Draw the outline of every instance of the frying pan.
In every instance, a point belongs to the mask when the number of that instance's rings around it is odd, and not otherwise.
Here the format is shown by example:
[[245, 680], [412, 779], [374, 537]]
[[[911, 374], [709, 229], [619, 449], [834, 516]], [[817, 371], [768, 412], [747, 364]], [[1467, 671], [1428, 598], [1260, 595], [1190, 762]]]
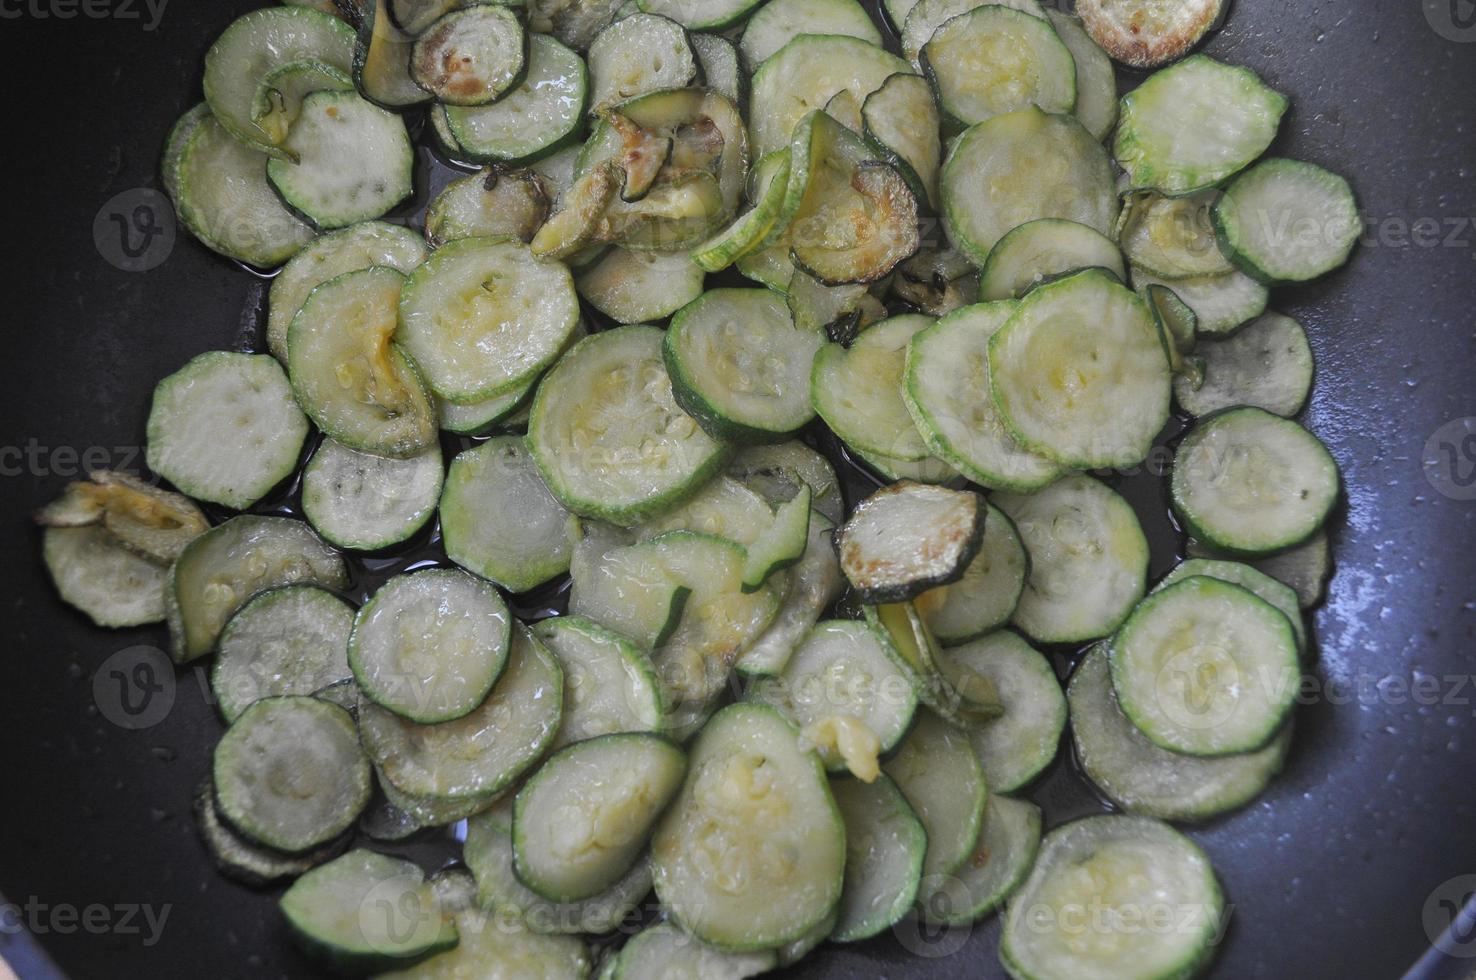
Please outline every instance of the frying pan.
[[[1311, 160], [1350, 177], [1371, 230], [1347, 267], [1312, 285], [1273, 293], [1273, 305], [1305, 323], [1318, 363], [1316, 388], [1304, 420], [1329, 446], [1342, 468], [1346, 502], [1332, 521], [1336, 574], [1314, 620], [1320, 655], [1314, 671], [1327, 694], [1304, 699], [1289, 767], [1252, 805], [1193, 832], [1211, 854], [1234, 912], [1212, 975], [1391, 978], [1412, 967], [1470, 892], [1476, 865], [1476, 687], [1463, 680], [1476, 671], [1475, 442], [1457, 420], [1476, 415], [1476, 14], [1468, 0], [1241, 1], [1206, 51], [1255, 70], [1294, 101], [1274, 152]], [[22, 977], [309, 977], [314, 970], [285, 937], [270, 891], [252, 891], [216, 875], [192, 828], [189, 801], [221, 730], [196, 668], [177, 673], [165, 716], [147, 728], [124, 728], [105, 665], [124, 650], [164, 646], [161, 628], [103, 632], [60, 603], [45, 578], [29, 513], [88, 465], [137, 469], [151, 385], [199, 351], [257, 344], [266, 285], [188, 239], [146, 189], [158, 189], [157, 160], [168, 125], [198, 98], [203, 53], [222, 28], [260, 0], [166, 3], [157, 21], [142, 0], [107, 0], [84, 9], [65, 0], [5, 0], [0, 30], [6, 203], [5, 376], [0, 392], [0, 525], [6, 646], [0, 669], [0, 714], [6, 733], [0, 806], [0, 889], [12, 904], [0, 917], [0, 951]], [[996, 919], [964, 936], [883, 938], [851, 947], [827, 946], [792, 972], [798, 977], [998, 977]], [[1112, 477], [1137, 507], [1153, 544], [1152, 575], [1166, 572], [1182, 543], [1168, 518], [1158, 477]], [[1031, 792], [1053, 823], [1105, 809], [1076, 774], [1067, 751]], [[1476, 934], [1458, 929], [1424, 959], [1415, 975], [1455, 978], [1476, 967]], [[434, 867], [447, 851], [435, 840], [399, 848]], [[169, 912], [156, 938], [127, 907]], [[97, 905], [90, 928], [69, 917]], [[857, 470], [846, 468], [852, 493], [865, 491]], [[31, 922], [29, 936], [14, 929], [18, 910]], [[423, 168], [415, 213], [430, 193]]]

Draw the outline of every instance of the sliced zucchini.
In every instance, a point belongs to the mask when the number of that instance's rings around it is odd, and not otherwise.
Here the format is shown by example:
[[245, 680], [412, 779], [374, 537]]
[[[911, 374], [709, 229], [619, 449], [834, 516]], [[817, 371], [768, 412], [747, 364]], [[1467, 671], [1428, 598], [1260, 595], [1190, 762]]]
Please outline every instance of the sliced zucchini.
[[1344, 265], [1362, 230], [1362, 221], [1351, 188], [1343, 177], [1309, 163], [1281, 158], [1266, 159], [1230, 182], [1213, 207], [1213, 221], [1221, 246], [1240, 269], [1260, 281], [1275, 285], [1308, 281]]
[[281, 159], [292, 159], [292, 151], [272, 141], [272, 135], [253, 119], [253, 102], [262, 79], [280, 65], [312, 59], [344, 72], [350, 71], [355, 33], [344, 21], [310, 8], [278, 6], [254, 11], [235, 20], [220, 36], [206, 54], [203, 85], [206, 100], [217, 121], [242, 144]]
[[446, 185], [428, 207], [425, 218], [425, 238], [434, 247], [462, 238], [485, 237], [509, 237], [528, 242], [547, 219], [551, 205], [550, 188], [543, 178], [531, 169], [499, 167], [489, 167], [476, 174], [459, 178]]
[[165, 190], [177, 212], [180, 208], [181, 197], [179, 184], [180, 162], [192, 136], [203, 123], [213, 120], [208, 104], [201, 102], [192, 107], [179, 117], [171, 127], [167, 136], [160, 164], [160, 176]]
[[1183, 378], [1174, 379], [1174, 397], [1184, 410], [1200, 417], [1236, 405], [1253, 406], [1287, 418], [1297, 414], [1305, 403], [1311, 387], [1314, 366], [1312, 352], [1302, 326], [1291, 317], [1269, 311], [1225, 339], [1206, 341], [1195, 348], [1196, 356], [1203, 359], [1202, 383], [1196, 387]]
[[380, 587], [358, 612], [349, 645], [349, 662], [363, 695], [406, 719], [428, 725], [463, 718], [481, 705], [507, 665], [511, 615], [496, 589], [462, 571], [432, 568], [394, 577]]
[[838, 918], [829, 938], [837, 942], [853, 942], [877, 936], [897, 923], [913, 905], [920, 879], [927, 845], [926, 831], [909, 803], [889, 777], [882, 775], [870, 783], [851, 778], [834, 778], [829, 785], [845, 825], [847, 853], [844, 883]]
[[825, 339], [822, 331], [796, 327], [782, 297], [764, 289], [716, 289], [705, 293], [677, 313], [664, 337], [663, 352], [675, 402], [715, 438], [768, 441], [782, 438], [803, 426], [814, 416], [808, 389], [811, 362]]
[[1173, 752], [1198, 756], [1221, 756], [1249, 752], [1266, 746], [1286, 720], [1300, 684], [1297, 643], [1287, 617], [1275, 607], [1238, 585], [1204, 576], [1189, 576], [1148, 596], [1129, 617], [1108, 648], [1114, 689], [1123, 712], [1154, 743]]
[[417, 37], [410, 54], [410, 74], [415, 83], [432, 94], [440, 104], [451, 106], [480, 106], [495, 102], [521, 80], [527, 68], [529, 40], [520, 21], [509, 7], [495, 3], [478, 3], [450, 12], [436, 21]]
[[79, 527], [98, 524], [121, 543], [141, 556], [161, 564], [172, 563], [189, 542], [211, 527], [203, 514], [189, 497], [163, 490], [125, 472], [96, 469], [89, 472], [89, 481], [75, 481], [68, 485], [62, 496], [34, 513], [35, 522], [46, 527]]
[[985, 504], [980, 495], [906, 481], [881, 489], [860, 503], [835, 536], [840, 566], [861, 603], [903, 602], [938, 586], [959, 580], [980, 549], [984, 534]]
[[1150, 191], [1130, 193], [1119, 219], [1117, 237], [1125, 257], [1133, 266], [1165, 279], [1175, 279], [1222, 275], [1233, 269], [1217, 243], [1210, 210], [1222, 193], [1215, 188], [1179, 197], [1167, 197]]
[[1085, 128], [1100, 142], [1112, 132], [1118, 117], [1118, 102], [1116, 76], [1111, 60], [1083, 27], [1080, 18], [1048, 5], [1045, 11], [1058, 35], [1072, 54], [1076, 71], [1076, 104], [1074, 113]]
[[896, 747], [911, 726], [917, 703], [910, 679], [892, 662], [875, 633], [860, 621], [831, 620], [816, 624], [797, 647], [780, 673], [753, 686], [748, 699], [773, 706], [800, 729], [802, 743], [812, 746], [830, 772], [849, 770], [862, 780], [873, 781], [879, 776], [878, 758]]
[[990, 393], [989, 343], [1018, 307], [1012, 300], [962, 307], [915, 335], [907, 348], [903, 388], [904, 402], [924, 443], [932, 453], [983, 486], [1021, 491], [1035, 490], [1057, 479], [1062, 468], [1050, 459], [1024, 449], [1009, 432]]
[[650, 977], [660, 977], [664, 980], [745, 980], [773, 969], [778, 964], [775, 950], [762, 950], [743, 953], [725, 952], [704, 944], [668, 921], [649, 926], [631, 938], [615, 957], [609, 980], [643, 980]]
[[[1326, 531], [1320, 530], [1303, 543], [1285, 551], [1251, 561], [1254, 568], [1291, 587], [1296, 591], [1300, 606], [1305, 609], [1317, 605], [1323, 596], [1326, 584], [1332, 570], [1329, 542]], [[1187, 546], [1187, 553], [1192, 557], [1221, 558], [1231, 557], [1191, 538]]]
[[325, 438], [303, 472], [302, 503], [304, 514], [321, 536], [340, 548], [373, 552], [406, 541], [421, 530], [435, 511], [444, 476], [440, 447], [434, 444], [416, 456], [401, 459], [371, 455]]
[[1114, 3], [1109, 0], [1084, 0], [1077, 8], [1077, 12], [1093, 38], [1115, 59], [1133, 67], [1143, 69], [1157, 67], [1182, 57], [1222, 20], [1225, 4], [1222, 0], [1192, 0], [1186, 3], [1166, 3], [1159, 0], [1132, 0], [1126, 3]]
[[722, 31], [737, 24], [750, 14], [763, 0], [638, 0], [640, 8], [644, 11], [668, 17], [693, 30]]
[[1265, 85], [1253, 71], [1244, 67], [1226, 65], [1203, 55], [1194, 55], [1149, 77], [1142, 85], [1122, 98], [1120, 119], [1114, 141], [1114, 157], [1127, 174], [1132, 189], [1150, 188], [1165, 194], [1178, 195], [1209, 187], [1242, 170], [1265, 151], [1273, 139], [1289, 103], [1286, 97]]
[[1044, 217], [1072, 220], [1109, 235], [1118, 209], [1111, 170], [1105, 150], [1073, 116], [1048, 114], [1031, 107], [991, 118], [965, 131], [951, 146], [939, 178], [944, 225], [950, 242], [982, 268], [997, 242], [1016, 226]]
[[963, 575], [957, 582], [930, 589], [917, 597], [914, 606], [939, 642], [946, 645], [974, 639], [1008, 622], [1023, 591], [1028, 562], [1023, 546], [1011, 520], [991, 505], [987, 505], [983, 536], [979, 551], [966, 567]]
[[648, 836], [659, 816], [681, 786], [688, 762], [682, 750], [657, 734], [624, 733], [599, 736], [569, 746], [553, 755], [517, 793], [513, 829], [514, 868], [519, 879], [549, 901], [570, 902], [590, 899], [613, 887], [642, 857]]
[[1285, 550], [1310, 538], [1324, 522], [1339, 494], [1338, 466], [1320, 441], [1299, 425], [1256, 408], [1235, 408], [1201, 421], [1180, 444], [1176, 452], [1171, 484], [1171, 499], [1175, 513], [1193, 536], [1226, 553], [1254, 557]]
[[900, 32], [904, 26], [906, 17], [912, 8], [916, 6], [919, 0], [883, 0], [883, 8], [887, 18], [895, 31]]
[[466, 819], [488, 808], [496, 799], [495, 795], [491, 797], [472, 797], [461, 799], [408, 794], [396, 788], [381, 773], [379, 782], [387, 804], [403, 815], [403, 818], [418, 828], [425, 828], [449, 826]]
[[985, 808], [983, 829], [976, 850], [954, 874], [923, 878], [917, 899], [918, 913], [926, 922], [949, 925], [965, 925], [1001, 908], [1006, 900], [1024, 881], [1036, 859], [1042, 834], [1041, 809], [1033, 803], [991, 793]]
[[296, 939], [311, 953], [338, 971], [365, 973], [406, 966], [458, 945], [458, 932], [453, 921], [443, 916], [439, 901], [414, 862], [356, 849], [303, 875], [282, 896], [278, 903]]
[[798, 35], [850, 36], [881, 48], [884, 40], [864, 8], [855, 0], [774, 0], [758, 8], [744, 27], [739, 48], [750, 71], [754, 70]]
[[586, 520], [580, 522], [578, 538], [571, 561], [570, 613], [589, 619], [634, 641], [644, 649], [653, 649], [665, 643], [677, 627], [692, 590], [661, 567], [651, 549], [633, 549], [631, 537], [619, 529]]
[[288, 336], [290, 324], [316, 287], [346, 273], [375, 266], [389, 267], [406, 274], [423, 262], [429, 253], [424, 240], [411, 229], [373, 220], [321, 236], [292, 258], [272, 281], [269, 294], [267, 340], [270, 351], [285, 364], [288, 358]]
[[727, 476], [719, 476], [706, 484], [680, 506], [659, 516], [643, 522], [634, 529], [636, 541], [644, 541], [674, 530], [686, 530], [716, 535], [748, 548], [761, 539], [774, 523], [774, 512], [767, 500], [744, 484]]
[[637, 251], [616, 247], [576, 276], [575, 283], [580, 296], [601, 312], [621, 324], [647, 323], [662, 320], [696, 300], [703, 294], [704, 272], [693, 260], [692, 254], [684, 251], [669, 252]]
[[[787, 293], [790, 283], [796, 272], [791, 257], [787, 229], [772, 246], [763, 247], [740, 256], [736, 263], [737, 270], [744, 276], [782, 294]], [[824, 325], [829, 321], [819, 320], [820, 325]]]
[[883, 321], [864, 330], [848, 350], [839, 343], [826, 344], [815, 354], [810, 379], [810, 397], [818, 415], [850, 447], [861, 452], [900, 460], [919, 460], [929, 456], [929, 450], [906, 408], [902, 387], [908, 345], [913, 336], [933, 324], [930, 317], [906, 313]]
[[572, 48], [582, 51], [588, 48], [601, 31], [610, 25], [623, 5], [621, 0], [583, 0], [577, 3], [565, 0], [530, 0], [529, 5], [529, 21], [535, 30], [547, 31]]
[[[902, 54], [913, 66], [920, 66], [921, 50], [944, 24], [975, 9], [979, 4], [974, 0], [922, 0], [911, 7], [906, 13], [899, 31]], [[1046, 16], [1037, 0], [990, 0], [989, 5], [1002, 5], [1043, 20]]]
[[945, 118], [964, 128], [992, 117], [1034, 105], [1049, 113], [1070, 113], [1076, 104], [1075, 64], [1071, 54], [1047, 19], [993, 2], [976, 8], [942, 23], [920, 50], [919, 60], [938, 96], [939, 107]]
[[959, 489], [967, 482], [966, 477], [946, 462], [934, 456], [927, 456], [920, 460], [905, 460], [877, 454], [869, 454], [856, 450], [852, 450], [857, 460], [879, 475], [879, 482], [888, 483], [905, 480]]
[[743, 591], [756, 592], [779, 572], [792, 566], [800, 561], [808, 547], [811, 512], [809, 487], [804, 487], [798, 496], [776, 507], [771, 520], [756, 539], [746, 545], [747, 555], [743, 575]]
[[[435, 400], [442, 430], [455, 433], [474, 436], [485, 435], [502, 425], [509, 427], [516, 426], [519, 415], [526, 419], [526, 410], [537, 387], [537, 380], [487, 400], [463, 405], [441, 399]], [[581, 339], [586, 334], [577, 330], [575, 336]]]
[[1112, 687], [1111, 670], [1105, 645], [1098, 645], [1088, 652], [1073, 672], [1067, 691], [1072, 734], [1078, 762], [1092, 783], [1115, 804], [1127, 812], [1172, 821], [1203, 821], [1237, 808], [1260, 794], [1283, 765], [1292, 739], [1289, 724], [1262, 749], [1249, 753], [1220, 757], [1197, 757], [1169, 751], [1155, 744], [1122, 713]]
[[[843, 343], [853, 339], [858, 332], [886, 318], [887, 310], [872, 290], [883, 291], [886, 281], [873, 285], [855, 283], [827, 286], [794, 265], [790, 258], [785, 259], [791, 274], [783, 290], [792, 316], [798, 325], [809, 328], [824, 328], [833, 341]], [[782, 240], [788, 246], [790, 236], [787, 229]], [[768, 271], [779, 271], [777, 266]]]
[[332, 684], [352, 677], [347, 660], [348, 641], [354, 618], [354, 609], [331, 592], [311, 585], [297, 585], [268, 590], [248, 602], [232, 616], [220, 635], [218, 654], [211, 671], [211, 691], [226, 722], [233, 722], [252, 704], [263, 698], [285, 695], [310, 695]]
[[147, 461], [149, 468], [192, 497], [242, 510], [259, 500], [295, 469], [308, 428], [307, 420], [292, 398], [292, 390], [277, 362], [268, 356], [216, 351], [198, 355], [179, 370], [160, 381], [155, 388], [147, 426]]
[[1196, 318], [1196, 330], [1199, 334], [1214, 335], [1229, 333], [1265, 311], [1268, 298], [1267, 287], [1236, 269], [1223, 275], [1179, 279], [1168, 281], [1154, 276], [1145, 270], [1134, 267], [1131, 271], [1132, 285], [1146, 297], [1155, 285], [1171, 288], [1177, 298], [1192, 310]]
[[118, 628], [154, 623], [165, 619], [168, 566], [154, 561], [129, 548], [100, 524], [80, 526], [51, 526], [44, 529], [42, 546], [43, 560], [61, 598], [84, 613], [99, 627]]
[[548, 618], [531, 628], [559, 663], [564, 677], [564, 709], [562, 725], [552, 748], [556, 749], [591, 738], [625, 732], [659, 732], [663, 726], [664, 702], [656, 674], [648, 656], [627, 639], [577, 615]]
[[[415, 83], [410, 73], [410, 63], [417, 32], [402, 28], [393, 15], [393, 9], [402, 5], [390, 0], [354, 0], [361, 17], [354, 51], [353, 72], [357, 88], [366, 99], [390, 109], [402, 109], [432, 101], [433, 95]], [[420, 28], [428, 27], [440, 13], [439, 9], [430, 13], [429, 19], [417, 24]], [[433, 118], [440, 116], [441, 108], [434, 107], [431, 114]]]
[[552, 153], [575, 140], [584, 117], [588, 83], [586, 65], [579, 55], [552, 38], [535, 33], [529, 37], [528, 64], [522, 81], [496, 102], [487, 106], [445, 108], [445, 115], [450, 131], [467, 157], [484, 163], [521, 162]]
[[789, 584], [778, 612], [769, 627], [755, 639], [734, 665], [741, 674], [752, 677], [774, 676], [782, 671], [798, 645], [818, 620], [823, 610], [839, 597], [844, 584], [831, 540], [834, 524], [817, 510], [810, 515], [807, 539], [803, 554], [791, 572]]
[[920, 76], [900, 72], [891, 76], [878, 88], [866, 96], [861, 108], [862, 130], [865, 136], [884, 151], [884, 155], [915, 190], [921, 204], [930, 202], [935, 208], [938, 201], [938, 173], [942, 155], [942, 146], [939, 137], [939, 110], [927, 81]]
[[961, 727], [969, 723], [969, 714], [985, 717], [998, 712], [999, 706], [991, 691], [980, 688], [970, 691], [971, 699], [966, 702], [964, 696], [941, 672], [937, 664], [940, 654], [937, 641], [912, 602], [862, 606], [866, 621], [882, 642], [884, 650], [910, 679], [919, 700], [951, 723]]
[[882, 85], [892, 74], [911, 71], [907, 63], [872, 43], [858, 38], [829, 35], [799, 35], [760, 65], [752, 78], [751, 109], [753, 152], [760, 156], [789, 145], [796, 126], [810, 110], [825, 105], [844, 88], [859, 102]]
[[984, 267], [980, 285], [981, 298], [989, 301], [1019, 298], [1041, 283], [1081, 269], [1100, 268], [1108, 270], [1120, 281], [1126, 282], [1126, 271], [1122, 254], [1112, 240], [1095, 229], [1072, 221], [1048, 218], [1025, 222], [1006, 233], [991, 250]]
[[753, 167], [750, 197], [754, 205], [721, 232], [693, 251], [692, 260], [707, 272], [717, 272], [761, 248], [771, 238], [777, 239], [782, 230], [775, 227], [787, 190], [791, 166], [789, 147], [764, 155]]
[[1195, 391], [1204, 384], [1204, 358], [1198, 357], [1192, 358], [1188, 356], [1196, 348], [1198, 319], [1193, 310], [1168, 287], [1154, 284], [1149, 286], [1144, 296], [1154, 317], [1163, 347], [1173, 373], [1176, 391], [1181, 384]]
[[974, 852], [979, 840], [988, 793], [983, 772], [966, 735], [930, 712], [921, 712], [915, 726], [893, 758], [883, 768], [907, 800], [926, 829], [927, 845], [922, 868], [923, 881], [934, 875], [953, 875]]
[[706, 86], [724, 95], [740, 108], [746, 104], [746, 77], [739, 63], [738, 51], [733, 42], [719, 34], [691, 33], [688, 38], [697, 57], [701, 76], [705, 79]]
[[287, 367], [298, 403], [330, 438], [348, 447], [377, 455], [406, 458], [418, 455], [434, 444], [437, 427], [433, 402], [400, 340], [398, 312], [406, 279], [399, 271], [385, 267], [372, 267], [343, 274], [315, 288], [292, 322], [287, 339]]
[[1072, 468], [1134, 466], [1145, 458], [1168, 419], [1172, 379], [1153, 316], [1142, 299], [1102, 270], [1087, 270], [1036, 288], [1022, 300], [1008, 321], [989, 340], [989, 379], [994, 401], [1010, 434], [1026, 448]]
[[1012, 622], [1029, 636], [1040, 643], [1075, 643], [1109, 635], [1122, 623], [1145, 591], [1149, 555], [1147, 542], [1133, 509], [1121, 496], [1089, 476], [1071, 475], [1032, 495], [997, 494], [992, 502], [1013, 520], [1030, 560], [1030, 570]]
[[946, 247], [924, 247], [913, 257], [898, 267], [890, 288], [894, 295], [929, 315], [941, 317], [961, 308], [979, 302], [979, 272], [960, 252]]
[[1015, 633], [1003, 629], [968, 644], [946, 648], [938, 658], [940, 670], [961, 690], [967, 690], [975, 677], [983, 677], [997, 692], [1004, 713], [969, 729], [969, 735], [991, 790], [1003, 794], [1017, 791], [1034, 779], [1054, 760], [1067, 718], [1067, 707], [1060, 684], [1049, 661]]
[[596, 114], [630, 98], [660, 90], [686, 87], [697, 82], [699, 69], [697, 57], [684, 28], [666, 17], [648, 13], [636, 13], [618, 21], [599, 34], [589, 46], [588, 61], [591, 78], [591, 112]]
[[793, 499], [805, 485], [811, 489], [811, 507], [834, 524], [844, 517], [844, 503], [834, 469], [825, 457], [800, 441], [791, 441], [777, 444], [745, 447], [736, 454], [727, 468], [727, 474], [757, 492], [774, 505]]
[[[380, 975], [385, 980], [454, 980], [466, 977], [502, 977], [535, 976], [541, 980], [587, 980], [592, 970], [592, 953], [581, 938], [571, 936], [545, 936], [524, 928], [514, 920], [493, 916], [479, 909], [463, 909], [454, 916], [461, 939], [455, 948], [438, 954], [416, 966]], [[444, 912], [447, 904], [444, 898], [441, 903]]]
[[238, 831], [262, 845], [291, 853], [306, 851], [329, 842], [351, 827], [370, 798], [371, 782], [370, 766], [359, 746], [352, 716], [343, 708], [309, 696], [271, 696], [256, 701], [235, 719], [213, 752], [213, 780], [219, 814]]
[[845, 859], [844, 827], [817, 757], [801, 749], [797, 732], [773, 709], [755, 704], [734, 704], [710, 719], [690, 752], [686, 783], [656, 830], [651, 850], [657, 894], [677, 922], [707, 943], [736, 951], [771, 949], [798, 939], [830, 915], [841, 894]]
[[414, 360], [432, 390], [443, 398], [461, 402], [480, 401], [522, 386], [557, 359], [579, 323], [578, 303], [571, 276], [563, 265], [537, 259], [523, 243], [502, 239], [477, 238], [455, 241], [438, 249], [431, 258], [412, 273], [401, 292], [396, 340]]
[[562, 709], [562, 676], [558, 664], [538, 640], [520, 626], [513, 631], [506, 668], [488, 697], [469, 716], [436, 725], [418, 725], [366, 700], [361, 704], [359, 719], [361, 741], [385, 784], [407, 795], [428, 798], [443, 804], [468, 804], [482, 810], [541, 757], [558, 730]]
[[174, 660], [182, 664], [211, 652], [226, 621], [253, 595], [275, 587], [297, 583], [319, 585], [331, 589], [346, 589], [349, 576], [340, 554], [323, 543], [304, 522], [278, 517], [239, 515], [193, 539], [171, 568], [166, 601]]
[[724, 445], [714, 440], [677, 406], [661, 353], [663, 332], [647, 326], [626, 326], [596, 334], [576, 344], [539, 386], [529, 426], [529, 445], [550, 491], [572, 512], [632, 523], [670, 508], [701, 486], [725, 461]]
[[313, 92], [325, 90], [353, 91], [353, 79], [346, 73], [326, 63], [310, 59], [283, 64], [267, 72], [262, 78], [253, 101], [251, 118], [267, 135], [272, 146], [285, 146], [292, 126], [300, 116], [304, 98]]
[[1197, 575], [1206, 576], [1237, 585], [1249, 591], [1278, 609], [1286, 616], [1292, 628], [1299, 651], [1305, 652], [1307, 638], [1305, 625], [1302, 619], [1298, 597], [1294, 589], [1252, 566], [1238, 562], [1196, 558], [1191, 558], [1180, 563], [1155, 586], [1154, 592], [1187, 577]]
[[336, 856], [348, 842], [347, 836], [302, 855], [294, 855], [268, 848], [249, 840], [228, 826], [221, 818], [216, 808], [214, 786], [208, 778], [194, 797], [192, 808], [201, 837], [217, 870], [224, 876], [251, 886], [262, 886], [284, 879], [295, 878]]
[[175, 209], [185, 228], [205, 246], [229, 258], [261, 268], [272, 268], [284, 263], [314, 238], [313, 228], [286, 208], [267, 179], [265, 153], [233, 137], [215, 118], [208, 115], [189, 127], [183, 119], [172, 135], [181, 141], [166, 157], [165, 186], [170, 187]]

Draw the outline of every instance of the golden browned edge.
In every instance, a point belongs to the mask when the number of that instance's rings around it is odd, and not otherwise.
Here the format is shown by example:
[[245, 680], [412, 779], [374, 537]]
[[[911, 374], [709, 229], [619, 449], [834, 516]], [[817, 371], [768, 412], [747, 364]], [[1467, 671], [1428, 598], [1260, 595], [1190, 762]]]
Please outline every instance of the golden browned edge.
[[[1093, 40], [1115, 60], [1136, 68], [1153, 68], [1180, 58], [1194, 46], [1214, 24], [1222, 8], [1223, 0], [1186, 0], [1185, 6], [1193, 9], [1195, 15], [1186, 26], [1175, 32], [1162, 35], [1147, 35], [1140, 33], [1138, 28], [1124, 22], [1139, 5], [1133, 2], [1112, 4], [1111, 0], [1079, 0], [1076, 11]], [[1129, 16], [1123, 19], [1124, 7]], [[1110, 4], [1115, 10], [1106, 9]]]

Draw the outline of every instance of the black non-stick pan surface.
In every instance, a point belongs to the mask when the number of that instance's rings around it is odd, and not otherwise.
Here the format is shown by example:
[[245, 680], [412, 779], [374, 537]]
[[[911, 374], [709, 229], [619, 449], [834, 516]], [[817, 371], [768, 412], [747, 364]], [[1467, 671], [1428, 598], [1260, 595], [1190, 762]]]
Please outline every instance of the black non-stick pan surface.
[[[1476, 167], [1476, 14], [1468, 0], [1240, 0], [1207, 52], [1253, 68], [1294, 102], [1274, 151], [1311, 160], [1350, 177], [1369, 226], [1348, 267], [1306, 288], [1276, 291], [1272, 303], [1305, 323], [1317, 358], [1317, 385], [1304, 421], [1329, 445], [1343, 472], [1346, 502], [1332, 522], [1337, 575], [1313, 619], [1320, 653], [1287, 770], [1252, 806], [1195, 831], [1221, 875], [1234, 915], [1213, 970], [1216, 977], [1394, 978], [1413, 965], [1476, 885], [1476, 559]], [[193, 830], [189, 802], [223, 727], [208, 702], [204, 671], [147, 672], [163, 629], [102, 632], [62, 605], [45, 579], [28, 513], [88, 467], [142, 468], [143, 424], [153, 383], [201, 350], [259, 345], [265, 283], [189, 240], [158, 196], [157, 160], [168, 125], [198, 99], [204, 50], [253, 0], [0, 0], [3, 280], [0, 410], [0, 636], [0, 892], [0, 951], [23, 977], [160, 978], [311, 977], [313, 968], [287, 940], [270, 891], [252, 891], [216, 875]], [[889, 937], [851, 947], [826, 946], [794, 972], [810, 977], [998, 977], [996, 920], [963, 935]], [[1158, 476], [1110, 476], [1138, 507], [1154, 545], [1152, 574], [1166, 572], [1182, 543], [1166, 516]], [[1075, 774], [1067, 750], [1032, 793], [1053, 823], [1105, 809]], [[1464, 977], [1476, 963], [1476, 931], [1458, 929], [1420, 975]], [[402, 849], [433, 867], [449, 851], [434, 839]]]

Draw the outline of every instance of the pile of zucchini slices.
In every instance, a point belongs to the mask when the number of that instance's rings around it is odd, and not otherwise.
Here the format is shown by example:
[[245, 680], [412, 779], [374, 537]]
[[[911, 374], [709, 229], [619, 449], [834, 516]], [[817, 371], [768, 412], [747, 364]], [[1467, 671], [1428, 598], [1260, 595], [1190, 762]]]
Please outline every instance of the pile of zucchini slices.
[[[1302, 611], [1321, 597], [1340, 475], [1321, 442], [1293, 419], [1309, 395], [1313, 354], [1298, 321], [1267, 309], [1269, 286], [1310, 280], [1345, 262], [1359, 229], [1349, 185], [1313, 164], [1264, 156], [1289, 102], [1248, 70], [1193, 54], [1118, 97], [1112, 62], [1095, 41], [1143, 3], [1083, 4], [1089, 25], [1030, 0], [887, 0], [895, 52], [857, 0], [362, 0], [263, 8], [234, 22], [206, 55], [204, 98], [169, 134], [163, 176], [183, 223], [211, 250], [275, 274], [260, 353], [205, 352], [159, 383], [148, 419], [148, 467], [176, 490], [101, 471], [40, 511], [46, 563], [63, 598], [108, 628], [165, 621], [178, 664], [212, 657], [211, 690], [227, 728], [197, 799], [200, 832], [223, 873], [258, 886], [291, 881], [279, 903], [294, 936], [333, 969], [411, 977], [746, 977], [795, 962], [819, 945], [1004, 915], [1000, 960], [1015, 978], [1183, 978], [1207, 962], [1223, 932], [1224, 900], [1206, 854], [1169, 824], [1207, 820], [1257, 796], [1287, 757], [1292, 699], [1310, 650]], [[1155, 450], [1173, 453], [1169, 494], [1191, 556], [1150, 588], [1148, 545], [1133, 507], [1094, 471], [1135, 469]], [[1054, 828], [1022, 793], [1057, 757], [1068, 719], [1079, 767], [1117, 811]], [[438, 189], [419, 227], [379, 220], [413, 193], [419, 133], [464, 172]], [[1133, 29], [1183, 32], [1130, 56], [1147, 64], [1184, 54], [1220, 8], [1198, 2]], [[463, 860], [433, 873], [377, 847], [452, 826]], [[881, 488], [847, 501], [832, 459]], [[1167, 912], [1193, 916], [1169, 929], [1116, 928]], [[1076, 928], [1081, 907], [1106, 909], [1105, 928]]]

